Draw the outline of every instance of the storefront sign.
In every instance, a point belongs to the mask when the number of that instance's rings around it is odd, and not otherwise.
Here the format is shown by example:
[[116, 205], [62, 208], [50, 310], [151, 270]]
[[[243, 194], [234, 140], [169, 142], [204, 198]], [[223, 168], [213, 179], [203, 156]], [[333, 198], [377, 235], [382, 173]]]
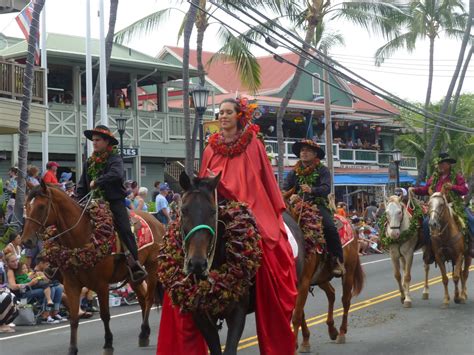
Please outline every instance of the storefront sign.
[[[134, 157], [138, 156], [138, 147], [133, 147], [131, 148], [123, 148], [123, 156], [126, 157]], [[119, 149], [119, 154], [120, 152], [120, 147]]]

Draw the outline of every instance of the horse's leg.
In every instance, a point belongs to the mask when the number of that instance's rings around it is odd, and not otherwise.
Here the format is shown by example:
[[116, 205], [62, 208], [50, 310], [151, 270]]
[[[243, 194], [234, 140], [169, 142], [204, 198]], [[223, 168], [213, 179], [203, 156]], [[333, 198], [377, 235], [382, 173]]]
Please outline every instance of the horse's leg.
[[393, 246], [390, 250], [391, 259], [393, 264], [394, 276], [399, 286], [399, 287], [401, 298], [402, 305], [404, 303], [405, 297], [404, 291], [401, 280], [400, 265], [400, 255], [398, 251]]
[[96, 291], [97, 293], [100, 309], [100, 316], [104, 326], [105, 334], [104, 338], [105, 342], [103, 347], [104, 351], [104, 355], [113, 354], [114, 350], [113, 345], [113, 336], [109, 324], [110, 320], [109, 303], [109, 299], [108, 284], [104, 284], [99, 286]]
[[[149, 345], [149, 337], [150, 331], [148, 326], [148, 331], [145, 326], [144, 328], [147, 305], [147, 289], [145, 289], [144, 284], [140, 283], [141, 284], [131, 284], [132, 289], [134, 290], [142, 312], [142, 320], [141, 331], [139, 335], [139, 347], [145, 347]], [[149, 276], [150, 278], [150, 273], [147, 279], [147, 281]]]
[[429, 275], [430, 265], [426, 263], [424, 263], [425, 276], [423, 292], [422, 297], [423, 300], [428, 300], [429, 298]]
[[300, 347], [299, 352], [300, 353], [309, 353], [311, 352], [311, 348], [309, 340], [310, 336], [310, 332], [306, 321], [304, 311], [303, 313], [303, 317], [301, 327], [303, 340]]
[[211, 355], [221, 355], [222, 353], [218, 331], [215, 322], [209, 317], [205, 315], [201, 315], [193, 314], [193, 319], [196, 326], [199, 330], [205, 339], [209, 349]]
[[248, 293], [239, 301], [230, 313], [226, 320], [228, 330], [224, 354], [227, 355], [233, 355], [237, 353], [237, 348], [243, 332], [245, 325], [246, 320], [246, 316], [249, 306], [249, 299], [250, 295]]
[[449, 298], [448, 282], [449, 280], [447, 276], [445, 263], [437, 256], [436, 257], [436, 262], [439, 267], [442, 276], [442, 280], [444, 287], [444, 293], [443, 304], [442, 308], [446, 308], [449, 306], [450, 296]]
[[454, 300], [455, 304], [459, 304], [461, 301], [459, 290], [459, 282], [460, 278], [462, 283], [462, 267], [464, 262], [462, 253], [461, 252], [455, 263], [455, 266], [453, 272], [453, 279], [455, 287]]
[[293, 330], [295, 338], [295, 344], [298, 349], [298, 335], [299, 329], [302, 323], [303, 317], [304, 308], [309, 291], [311, 280], [316, 269], [319, 259], [317, 255], [311, 255], [306, 259], [301, 278], [301, 280], [299, 280], [298, 291], [295, 307], [293, 313], [292, 320]]
[[342, 344], [346, 342], [346, 336], [348, 325], [348, 315], [350, 307], [352, 295], [352, 290], [354, 279], [353, 272], [347, 272], [343, 278], [342, 282], [343, 290], [342, 298], [343, 310], [343, 318], [339, 333], [336, 340], [336, 344]]
[[467, 286], [466, 288], [467, 281], [469, 274], [469, 269], [471, 264], [472, 258], [468, 255], [466, 255], [464, 259], [464, 268], [462, 274], [462, 289], [461, 293], [462, 301], [461, 303], [465, 303], [468, 297], [467, 292]]
[[67, 277], [65, 277], [64, 280], [65, 294], [66, 292], [68, 303], [68, 307], [70, 319], [70, 344], [68, 352], [69, 355], [74, 355], [78, 353], [77, 340], [77, 335], [79, 320], [79, 310], [80, 296], [82, 287], [80, 285], [76, 280], [71, 280]]
[[[152, 306], [153, 307], [155, 296], [155, 289], [157, 285], [157, 277], [156, 272], [149, 272], [147, 279], [147, 287], [145, 301], [145, 307], [141, 309], [145, 312], [142, 312], [143, 316], [140, 335], [139, 336], [139, 347], [145, 347], [149, 345], [150, 328], [149, 323], [149, 317]], [[157, 270], [157, 262], [153, 261], [145, 265], [147, 270]]]
[[414, 251], [413, 249], [410, 249], [407, 253], [403, 260], [404, 260], [403, 265], [404, 263], [404, 278], [403, 283], [405, 296], [404, 307], [407, 308], [411, 308], [412, 304], [412, 301], [410, 293], [411, 271], [413, 259], [413, 255]]
[[333, 286], [332, 286], [330, 282], [326, 282], [318, 286], [326, 293], [326, 294], [328, 302], [328, 311], [326, 323], [328, 327], [328, 332], [331, 340], [336, 340], [337, 337], [339, 333], [338, 332], [334, 325], [334, 321], [333, 314], [335, 299], [335, 290]]

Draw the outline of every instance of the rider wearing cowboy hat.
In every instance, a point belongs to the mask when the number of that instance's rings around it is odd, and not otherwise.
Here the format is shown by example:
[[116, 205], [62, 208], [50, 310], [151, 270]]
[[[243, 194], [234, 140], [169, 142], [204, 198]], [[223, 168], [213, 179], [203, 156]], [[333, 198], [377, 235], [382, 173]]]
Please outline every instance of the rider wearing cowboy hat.
[[93, 142], [93, 147], [94, 151], [92, 156], [96, 162], [101, 158], [105, 160], [103, 169], [97, 172], [97, 164], [95, 162], [96, 169], [90, 169], [91, 165], [91, 158], [85, 163], [82, 175], [77, 186], [77, 194], [79, 199], [83, 198], [90, 190], [98, 190], [109, 203], [110, 209], [113, 215], [116, 228], [119, 236], [122, 242], [128, 249], [127, 258], [132, 281], [137, 282], [141, 281], [148, 275], [138, 261], [138, 253], [136, 241], [130, 227], [129, 217], [126, 208], [125, 203], [126, 191], [124, 186], [123, 161], [121, 157], [112, 149], [119, 143], [109, 128], [103, 125], [100, 125], [93, 129], [84, 131], [85, 137]]
[[329, 169], [320, 162], [324, 157], [325, 153], [318, 144], [311, 140], [304, 139], [294, 144], [292, 148], [294, 154], [300, 159], [293, 170], [289, 172], [285, 180], [284, 191], [288, 191], [294, 188], [294, 192], [302, 194], [305, 201], [315, 204], [319, 210], [323, 221], [323, 230], [328, 250], [333, 258], [333, 276], [340, 277], [344, 275], [343, 253], [339, 235], [333, 220], [333, 215], [328, 206], [328, 196], [330, 192], [331, 178]]
[[[468, 189], [467, 184], [463, 176], [459, 173], [453, 176], [452, 171], [452, 165], [456, 163], [456, 160], [450, 157], [448, 153], [440, 153], [438, 159], [438, 171], [433, 174], [428, 180], [425, 186], [415, 188], [410, 186], [409, 190], [417, 195], [424, 196], [433, 194], [435, 192], [441, 192], [443, 188], [448, 192], [452, 191], [459, 197], [464, 196], [468, 194]], [[425, 262], [430, 263], [434, 262], [434, 258], [431, 249], [431, 241], [429, 229], [429, 216], [426, 216], [423, 221], [423, 228], [425, 243], [427, 246], [426, 251], [424, 256]], [[468, 224], [471, 234], [469, 248], [471, 256], [474, 256], [474, 245], [472, 236], [474, 233], [474, 219], [471, 213], [466, 209]]]

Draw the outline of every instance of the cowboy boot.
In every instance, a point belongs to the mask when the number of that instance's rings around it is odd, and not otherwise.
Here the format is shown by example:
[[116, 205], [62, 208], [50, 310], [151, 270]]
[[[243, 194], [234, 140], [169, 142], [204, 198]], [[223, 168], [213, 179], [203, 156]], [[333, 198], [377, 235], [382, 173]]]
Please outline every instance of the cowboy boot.
[[338, 257], [334, 257], [333, 256], [331, 266], [332, 264], [332, 275], [337, 278], [342, 277], [344, 276], [345, 272], [345, 268], [343, 263]]
[[148, 275], [146, 271], [139, 261], [134, 259], [132, 255], [129, 252], [127, 255], [127, 265], [131, 281], [131, 282], [136, 283], [141, 283]]

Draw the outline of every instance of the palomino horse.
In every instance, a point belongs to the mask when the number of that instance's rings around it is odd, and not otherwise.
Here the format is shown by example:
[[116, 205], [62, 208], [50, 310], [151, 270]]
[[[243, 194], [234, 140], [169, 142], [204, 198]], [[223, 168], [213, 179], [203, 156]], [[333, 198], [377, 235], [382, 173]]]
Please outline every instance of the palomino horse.
[[[421, 245], [423, 239], [422, 228], [419, 228], [417, 233], [410, 235], [407, 240], [400, 243], [394, 243], [389, 246], [390, 254], [394, 270], [394, 276], [399, 286], [401, 297], [401, 302], [405, 308], [411, 308], [412, 304], [412, 299], [410, 293], [411, 271], [414, 253]], [[408, 211], [406, 206], [401, 202], [398, 196], [393, 195], [385, 202], [386, 208], [385, 212], [387, 218], [385, 234], [396, 242], [404, 232], [409, 230], [412, 217]], [[429, 287], [428, 282], [429, 264], [424, 264], [425, 272], [425, 281], [423, 293], [423, 299], [429, 299]], [[403, 268], [403, 284], [400, 271], [400, 260]]]
[[[295, 309], [293, 314], [292, 323], [296, 341], [298, 343], [298, 334], [300, 326], [302, 330], [303, 339], [298, 352], [305, 353], [311, 352], [309, 340], [310, 334], [305, 318], [304, 308], [311, 285], [318, 285], [326, 294], [328, 301], [328, 311], [326, 323], [328, 327], [328, 332], [331, 340], [336, 340], [337, 343], [345, 343], [345, 336], [347, 332], [348, 322], [348, 315], [352, 297], [358, 295], [362, 291], [365, 277], [360, 262], [358, 251], [358, 238], [354, 229], [352, 227], [350, 232], [354, 233], [354, 238], [343, 248], [344, 265], [346, 272], [342, 279], [343, 293], [342, 297], [343, 311], [343, 319], [339, 331], [335, 328], [333, 315], [335, 298], [335, 290], [330, 282], [333, 278], [330, 265], [325, 260], [325, 256], [321, 255], [317, 253], [306, 256], [304, 264], [302, 276], [299, 280], [298, 292]], [[298, 220], [298, 216], [293, 215], [294, 218]]]
[[[93, 231], [90, 218], [83, 210], [80, 205], [61, 190], [55, 187], [48, 186], [42, 182], [40, 186], [35, 187], [29, 194], [26, 204], [26, 220], [22, 236], [22, 241], [25, 246], [31, 248], [38, 242], [38, 235], [49, 226], [55, 225], [61, 237], [56, 239], [57, 243], [68, 248], [81, 248], [88, 244]], [[65, 291], [68, 297], [70, 320], [70, 338], [69, 355], [77, 354], [78, 350], [77, 343], [79, 300], [82, 287], [86, 287], [93, 290], [97, 293], [100, 307], [100, 316], [104, 324], [105, 332], [104, 354], [113, 354], [113, 336], [109, 326], [110, 317], [109, 308], [109, 284], [126, 280], [129, 276], [124, 255], [117, 254], [104, 257], [93, 268], [73, 270], [60, 269], [64, 282]], [[148, 271], [148, 276], [146, 280], [146, 288], [143, 283], [131, 285], [137, 295], [142, 311], [142, 320], [141, 331], [139, 335], [139, 346], [148, 346], [150, 333], [149, 320], [149, 314], [154, 302], [157, 279], [156, 271], [157, 267], [157, 257], [159, 250], [159, 245], [165, 232], [163, 226], [151, 215], [144, 213], [138, 213], [151, 227], [154, 238], [154, 243], [139, 251], [139, 259]]]
[[[432, 248], [435, 256], [435, 260], [440, 269], [445, 292], [443, 302], [443, 308], [448, 307], [450, 299], [448, 289], [448, 278], [446, 270], [445, 262], [451, 261], [453, 265], [453, 279], [455, 286], [455, 290], [454, 299], [455, 303], [465, 303], [467, 296], [466, 284], [472, 259], [466, 247], [464, 237], [454, 218], [453, 210], [449, 204], [444, 191], [438, 192], [432, 194], [429, 200], [429, 226], [432, 242]], [[461, 281], [461, 292], [459, 292], [458, 285], [460, 279]]]
[[[217, 233], [213, 234], [209, 232], [208, 228], [195, 229], [201, 226], [216, 226], [216, 188], [219, 182], [220, 175], [214, 178], [195, 178], [192, 182], [184, 172], [180, 175], [180, 183], [185, 192], [182, 198], [181, 228], [184, 233], [196, 230], [185, 245], [185, 271], [199, 278], [206, 277], [206, 271], [211, 263], [211, 269], [215, 269], [224, 264], [226, 259], [225, 244], [221, 238], [225, 228], [220, 222]], [[225, 350], [225, 354], [236, 354], [238, 345], [244, 328], [247, 314], [254, 311], [255, 290], [252, 286], [248, 293], [237, 302], [230, 305], [224, 313], [228, 329]], [[209, 315], [196, 312], [192, 315], [196, 325], [204, 337], [212, 355], [222, 354], [218, 331], [216, 324], [218, 319]], [[284, 216], [285, 222], [293, 234], [298, 244], [299, 251], [304, 250], [302, 234], [296, 222], [291, 220], [291, 216]], [[302, 268], [305, 254], [298, 252], [299, 256], [296, 261], [297, 274]], [[213, 248], [216, 252], [212, 261], [210, 255]]]

